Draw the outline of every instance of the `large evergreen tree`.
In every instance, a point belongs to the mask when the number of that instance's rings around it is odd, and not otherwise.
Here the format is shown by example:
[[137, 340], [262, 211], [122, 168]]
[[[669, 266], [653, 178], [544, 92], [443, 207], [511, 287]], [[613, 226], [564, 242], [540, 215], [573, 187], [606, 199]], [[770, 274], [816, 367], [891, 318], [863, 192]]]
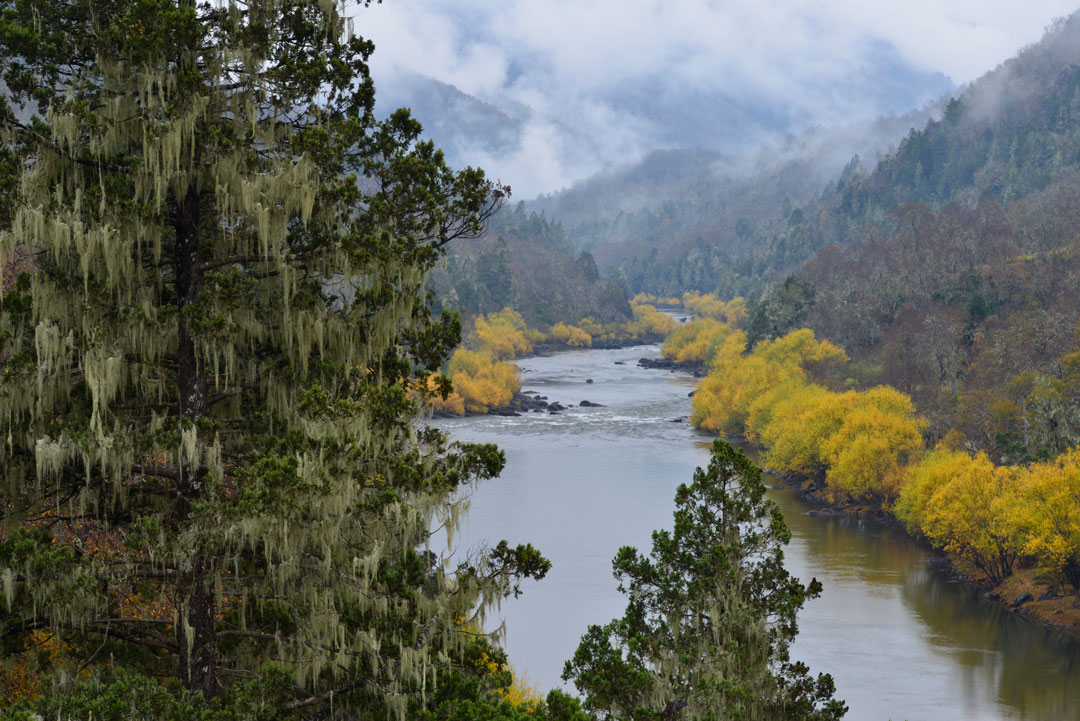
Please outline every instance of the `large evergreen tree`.
[[796, 614], [806, 600], [818, 596], [822, 585], [814, 579], [806, 587], [783, 567], [783, 547], [791, 536], [777, 505], [766, 498], [760, 470], [739, 451], [717, 438], [707, 469], [696, 469], [692, 483], [677, 488], [673, 529], [654, 532], [652, 550], [647, 556], [628, 546], [621, 548], [613, 562], [614, 573], [629, 601], [624, 615], [603, 626], [591, 625], [562, 674], [584, 694], [585, 708], [613, 721], [648, 721], [756, 719], [768, 720], [835, 721], [847, 711], [843, 702], [833, 699], [834, 685], [828, 674], [812, 678], [804, 664], [790, 661], [788, 649], [797, 632]]
[[[4, 521], [0, 555], [0, 632], [8, 668], [31, 657], [51, 671], [55, 698], [111, 668], [106, 695], [78, 691], [72, 699], [126, 693], [143, 704], [168, 687], [192, 703], [232, 704], [246, 714], [319, 716], [332, 708], [380, 717], [423, 700], [440, 666], [460, 657], [466, 621], [526, 575], [542, 575], [547, 563], [530, 548], [501, 546], [453, 566], [423, 548], [434, 519], [453, 516], [452, 494], [461, 484], [497, 473], [503, 458], [491, 447], [449, 447], [441, 434], [414, 426], [417, 390], [459, 339], [459, 320], [430, 317], [423, 293], [425, 275], [452, 238], [474, 235], [505, 191], [486, 182], [481, 171], [451, 172], [405, 111], [377, 123], [367, 61], [373, 45], [357, 36], [335, 0], [8, 0], [0, 4], [0, 65], [7, 91], [0, 113], [4, 134], [0, 263], [28, 254], [34, 265], [0, 301], [0, 467]], [[146, 678], [176, 679], [176, 686], [145, 686]]]

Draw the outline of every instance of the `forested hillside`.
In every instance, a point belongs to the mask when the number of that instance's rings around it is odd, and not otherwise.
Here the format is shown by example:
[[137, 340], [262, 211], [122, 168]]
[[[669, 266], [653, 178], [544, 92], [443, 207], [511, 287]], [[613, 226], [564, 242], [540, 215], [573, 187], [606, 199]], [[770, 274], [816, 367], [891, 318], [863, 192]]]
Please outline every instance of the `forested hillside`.
[[884, 153], [909, 127], [925, 124], [933, 114], [931, 109], [844, 128], [817, 128], [774, 146], [766, 146], [746, 156], [726, 156], [702, 151], [680, 150], [656, 151], [637, 164], [599, 175], [564, 192], [528, 201], [527, 208], [540, 210], [563, 224], [575, 247], [592, 251], [602, 271], [617, 273], [635, 291], [672, 295], [691, 289], [707, 292], [723, 284], [733, 295], [750, 289], [760, 276], [758, 250], [783, 237], [785, 245], [806, 234], [799, 208], [815, 203], [839, 178], [845, 179], [861, 167], [857, 157], [873, 159]]
[[[1080, 389], [1070, 363], [1076, 344], [1080, 250], [1076, 229], [1080, 216], [1080, 16], [1056, 22], [1041, 40], [943, 103], [939, 116], [894, 137], [894, 148], [874, 162], [870, 153], [854, 157], [828, 178], [820, 171], [843, 145], [831, 131], [791, 141], [792, 151], [783, 156], [762, 154], [752, 173], [732, 159], [719, 160], [721, 180], [694, 169], [683, 193], [640, 211], [581, 212], [592, 197], [599, 204], [612, 193], [612, 181], [601, 179], [582, 187], [580, 194], [540, 200], [540, 206], [568, 208], [574, 241], [591, 248], [600, 267], [624, 279], [630, 291], [675, 295], [690, 289], [749, 298], [749, 343], [803, 326], [844, 347], [853, 358], [853, 373], [859, 383], [886, 382], [910, 394], [931, 419], [931, 440], [953, 427], [963, 430], [971, 447], [986, 450], [1003, 463], [1051, 457], [1080, 440]], [[881, 134], [865, 134], [847, 142], [867, 149]], [[898, 127], [896, 118], [879, 125], [879, 130]]]
[[783, 261], [782, 243], [775, 243], [763, 257], [769, 270], [781, 274], [794, 270], [815, 293], [803, 316], [806, 324], [864, 361], [867, 373], [909, 392], [934, 420], [932, 436], [955, 426], [966, 433], [969, 443], [1009, 462], [1054, 456], [1079, 441], [1080, 408], [1068, 354], [1076, 348], [1077, 298], [1080, 147], [1080, 19], [1075, 15], [1051, 28], [1044, 40], [982, 79], [947, 105], [943, 118], [910, 135], [869, 174], [853, 174], [804, 215], [821, 236], [822, 248], [798, 249], [809, 257], [799, 269]]
[[576, 254], [560, 223], [551, 221], [545, 215], [527, 212], [520, 202], [513, 210], [505, 210], [490, 220], [485, 237], [468, 244], [456, 244], [450, 248], [445, 264], [432, 273], [429, 284], [436, 292], [436, 301], [440, 308], [460, 311], [470, 315], [496, 312], [506, 307], [515, 308], [530, 324], [548, 326], [562, 321], [575, 322], [588, 316], [603, 322], [630, 319], [631, 310], [623, 283], [618, 279], [602, 278], [592, 255], [584, 251]]

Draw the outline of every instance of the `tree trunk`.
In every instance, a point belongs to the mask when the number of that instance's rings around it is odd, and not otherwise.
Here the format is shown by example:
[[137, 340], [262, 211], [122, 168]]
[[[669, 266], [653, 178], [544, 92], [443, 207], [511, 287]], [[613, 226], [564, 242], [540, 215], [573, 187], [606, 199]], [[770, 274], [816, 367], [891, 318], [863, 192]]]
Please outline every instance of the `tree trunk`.
[[193, 692], [200, 692], [208, 699], [214, 697], [218, 691], [216, 671], [216, 614], [214, 591], [207, 585], [210, 581], [206, 568], [200, 561], [187, 576], [184, 591], [186, 596], [181, 606], [181, 622], [177, 630], [181, 678], [187, 689]]
[[689, 704], [684, 700], [681, 699], [668, 702], [665, 708], [661, 714], [661, 721], [676, 721], [681, 711]]
[[[180, 415], [193, 421], [207, 414], [207, 384], [205, 375], [200, 370], [194, 341], [190, 331], [190, 321], [183, 312], [184, 308], [195, 303], [204, 285], [204, 274], [200, 267], [199, 198], [197, 188], [193, 182], [182, 200], [178, 202], [176, 230], [176, 277], [177, 300], [180, 312], [179, 318], [178, 376]], [[187, 461], [183, 463], [185, 475], [197, 476], [201, 469], [187, 467]]]
[[[183, 198], [178, 201], [176, 231], [176, 291], [179, 310], [178, 369], [179, 412], [183, 419], [195, 423], [208, 413], [208, 382], [199, 361], [189, 319], [183, 311], [197, 301], [204, 284], [200, 250], [200, 202], [197, 185], [192, 182]], [[197, 549], [192, 549], [195, 554], [190, 572], [185, 574], [180, 611], [181, 620], [176, 630], [180, 654], [181, 676], [188, 690], [203, 693], [207, 699], [217, 694], [216, 665], [215, 597], [212, 586], [211, 570]], [[180, 478], [177, 503], [174, 509], [174, 521], [178, 526], [189, 519], [193, 502], [199, 495], [206, 472], [198, 458], [180, 458]]]

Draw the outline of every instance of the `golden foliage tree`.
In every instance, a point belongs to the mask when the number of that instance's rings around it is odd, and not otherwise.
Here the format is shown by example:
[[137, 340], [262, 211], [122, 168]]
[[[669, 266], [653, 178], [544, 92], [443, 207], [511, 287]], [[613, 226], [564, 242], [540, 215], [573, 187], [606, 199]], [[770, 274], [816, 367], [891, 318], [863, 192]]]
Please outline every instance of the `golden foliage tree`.
[[577, 348], [587, 348], [592, 346], [592, 338], [586, 331], [579, 327], [570, 325], [560, 322], [551, 327], [548, 334], [552, 341], [572, 347]]
[[914, 530], [923, 534], [935, 545], [973, 564], [995, 585], [1010, 575], [1019, 549], [1017, 527], [1010, 519], [1010, 512], [1020, 500], [1016, 488], [1016, 468], [996, 467], [983, 452], [973, 458], [964, 451], [943, 449], [939, 447], [909, 468], [896, 510], [898, 517]]
[[532, 352], [533, 344], [528, 328], [522, 316], [518, 312], [505, 307], [502, 311], [484, 316], [478, 316], [475, 320], [474, 334], [479, 348], [496, 360], [507, 360], [523, 356]]
[[1021, 540], [1023, 552], [1036, 558], [1042, 568], [1054, 577], [1065, 579], [1073, 589], [1080, 592], [1080, 448], [1073, 448], [1051, 462], [1036, 463], [1018, 473], [1016, 501], [1005, 509], [1009, 524], [1016, 528]]
[[654, 306], [646, 304], [633, 306], [633, 313], [634, 319], [628, 324], [627, 331], [631, 337], [639, 339], [658, 338], [665, 338], [676, 328], [677, 323], [670, 315], [658, 311]]
[[685, 364], [693, 363], [702, 364], [710, 363], [721, 345], [735, 329], [730, 324], [709, 318], [697, 318], [691, 322], [681, 325], [665, 339], [663, 353], [665, 357], [678, 363]]
[[865, 392], [856, 394], [851, 405], [845, 412], [839, 429], [823, 443], [823, 454], [828, 464], [827, 481], [830, 489], [858, 498], [877, 496], [887, 500], [895, 497], [899, 490], [903, 468], [912, 456], [923, 448], [922, 429], [926, 423], [915, 417], [910, 397], [901, 392], [886, 386], [880, 386]]
[[455, 392], [463, 399], [465, 409], [474, 412], [482, 413], [493, 407], [505, 407], [520, 389], [520, 380], [516, 369], [512, 364], [494, 360], [487, 353], [459, 348], [455, 352], [450, 361], [448, 368]]

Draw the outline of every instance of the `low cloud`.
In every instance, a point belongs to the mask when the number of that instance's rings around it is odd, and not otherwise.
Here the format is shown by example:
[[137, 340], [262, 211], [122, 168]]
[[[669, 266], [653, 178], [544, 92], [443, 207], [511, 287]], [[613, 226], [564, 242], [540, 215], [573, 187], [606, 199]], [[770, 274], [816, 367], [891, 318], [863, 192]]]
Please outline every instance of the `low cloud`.
[[[356, 30], [377, 43], [372, 65], [378, 89], [392, 101], [410, 103], [406, 79], [422, 75], [453, 86], [513, 117], [519, 142], [509, 147], [460, 138], [450, 157], [464, 158], [512, 184], [520, 197], [561, 188], [604, 167], [626, 163], [655, 148], [707, 144], [731, 151], [760, 141], [761, 128], [799, 129], [815, 125], [833, 125], [907, 107], [883, 107], [936, 71], [959, 83], [970, 81], [1037, 39], [1052, 19], [1074, 10], [1066, 0], [1034, 0], [1020, 5], [1013, 0], [806, 0], [681, 0], [675, 3], [658, 0], [457, 0], [394, 0], [357, 12]], [[908, 73], [900, 79], [876, 77], [891, 65]]]

